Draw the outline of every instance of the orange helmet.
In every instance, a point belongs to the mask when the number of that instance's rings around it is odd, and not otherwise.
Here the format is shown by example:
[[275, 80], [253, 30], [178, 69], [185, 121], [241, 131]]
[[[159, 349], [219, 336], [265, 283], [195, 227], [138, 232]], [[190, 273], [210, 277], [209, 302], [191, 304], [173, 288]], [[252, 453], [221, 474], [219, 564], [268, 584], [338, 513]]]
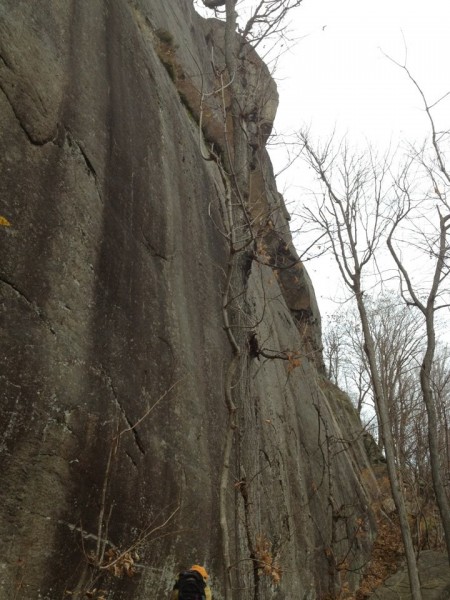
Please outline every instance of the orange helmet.
[[208, 578], [208, 574], [206, 570], [203, 566], [195, 564], [191, 566], [191, 570], [194, 570], [201, 574], [201, 575], [206, 581]]

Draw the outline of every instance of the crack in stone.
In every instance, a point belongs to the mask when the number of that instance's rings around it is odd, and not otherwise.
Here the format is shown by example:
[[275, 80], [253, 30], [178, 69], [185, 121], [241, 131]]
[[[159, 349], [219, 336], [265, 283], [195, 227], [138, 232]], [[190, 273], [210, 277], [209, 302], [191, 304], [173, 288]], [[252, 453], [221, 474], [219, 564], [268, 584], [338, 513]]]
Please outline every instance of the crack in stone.
[[[43, 140], [38, 139], [31, 133], [23, 122], [13, 102], [9, 96], [6, 87], [0, 80], [0, 88], [4, 94], [6, 99], [9, 104], [18, 123], [21, 129], [22, 129], [30, 143], [35, 146], [43, 146], [49, 143], [53, 143], [56, 136], [52, 135], [48, 138], [41, 139]], [[15, 73], [14, 68], [13, 70], [0, 54], [0, 61], [4, 64], [7, 69], [13, 73]], [[39, 97], [39, 99], [42, 104], [42, 100]]]
[[66, 128], [65, 130], [67, 135], [66, 136], [69, 146], [74, 146], [79, 151], [83, 158], [88, 171], [95, 179], [97, 183], [98, 178], [96, 171], [82, 144], [74, 137], [70, 129]]
[[174, 253], [167, 256], [160, 252], [156, 250], [145, 234], [141, 228], [142, 238], [143, 236], [143, 241], [141, 240], [142, 245], [143, 245], [152, 257], [159, 258], [167, 262], [173, 259]]
[[78, 151], [82, 158], [88, 172], [94, 179], [97, 192], [99, 198], [102, 202], [102, 195], [100, 187], [98, 175], [92, 162], [83, 146], [81, 142], [76, 139], [68, 128], [64, 129], [67, 141], [70, 147], [74, 147]]
[[[94, 178], [98, 194], [100, 199], [102, 198], [96, 171], [82, 144], [75, 139], [69, 130], [65, 130], [64, 125], [57, 124], [55, 133], [48, 138], [42, 140], [38, 139], [31, 133], [23, 122], [20, 116], [8, 94], [6, 87], [5, 87], [0, 80], [0, 87], [20, 127], [25, 134], [28, 140], [32, 145], [40, 147], [50, 144], [60, 146], [61, 127], [63, 131], [67, 131], [67, 138], [69, 145], [74, 146], [77, 148], [83, 159], [88, 171]], [[14, 73], [14, 71], [8, 64], [0, 54], [0, 59], [8, 70]], [[41, 105], [43, 101], [39, 98]]]
[[1, 278], [0, 276], [0, 282], [1, 282], [7, 285], [13, 289], [16, 293], [18, 295], [24, 299], [29, 305], [33, 307], [34, 310], [38, 309], [37, 308], [34, 302], [29, 299], [24, 292], [23, 292], [18, 288], [9, 280], [2, 276]]
[[143, 444], [138, 433], [134, 427], [134, 424], [129, 418], [119, 399], [117, 392], [114, 387], [111, 377], [103, 370], [104, 377], [105, 377], [114, 399], [122, 414], [129, 427], [129, 429], [133, 435], [136, 444], [141, 453], [145, 456], [145, 449]]
[[37, 306], [35, 302], [29, 299], [25, 293], [24, 293], [18, 288], [9, 280], [4, 277], [5, 276], [0, 276], [0, 282], [8, 286], [20, 297], [26, 301], [26, 302], [33, 310], [46, 326], [54, 336], [56, 332], [50, 324], [44, 315], [41, 309]]
[[3, 55], [0, 54], [0, 59], [4, 64], [11, 72], [15, 73], [15, 71], [13, 67], [9, 64], [3, 56]]
[[134, 467], [134, 468], [138, 469], [138, 466], [136, 462], [133, 458], [129, 452], [125, 452], [126, 455]]
[[[8, 102], [19, 125], [24, 132], [31, 144], [37, 146], [43, 146], [49, 144], [53, 144], [58, 145], [57, 141], [60, 133], [58, 124], [56, 128], [56, 133], [51, 135], [49, 138], [41, 140], [32, 135], [22, 120], [15, 107], [13, 102], [10, 98], [7, 91], [0, 80], [0, 88], [4, 94], [7, 101]], [[70, 145], [74, 145], [79, 151], [83, 158], [87, 168], [94, 178], [98, 189], [98, 177], [95, 169], [93, 165], [81, 143], [76, 140], [67, 128], [67, 138]], [[8, 70], [14, 73], [14, 71], [0, 54], [0, 59]], [[39, 96], [39, 101], [43, 104], [41, 99]]]
[[[96, 535], [92, 533], [89, 533], [78, 525], [71, 523], [59, 519], [55, 521], [58, 525], [62, 525], [68, 527], [71, 532], [79, 532], [84, 540], [90, 540], [99, 541], [107, 544], [114, 549], [117, 549], [116, 545], [112, 542], [105, 538], [100, 538]], [[49, 517], [45, 517], [43, 518], [49, 519]]]

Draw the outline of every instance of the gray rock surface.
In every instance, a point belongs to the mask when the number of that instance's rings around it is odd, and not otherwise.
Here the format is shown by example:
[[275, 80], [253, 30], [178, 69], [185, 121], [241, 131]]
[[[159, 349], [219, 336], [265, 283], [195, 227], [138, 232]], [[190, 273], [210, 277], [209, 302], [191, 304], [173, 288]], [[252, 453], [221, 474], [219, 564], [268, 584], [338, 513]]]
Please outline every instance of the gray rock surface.
[[[420, 555], [418, 563], [421, 586], [421, 591], [423, 600], [446, 600], [450, 598], [450, 565], [449, 567], [447, 556], [434, 551], [425, 551]], [[404, 567], [387, 580], [384, 585], [377, 589], [375, 593], [370, 598], [382, 600], [409, 600], [412, 598], [407, 571]]]
[[[217, 82], [211, 63], [211, 47], [220, 48], [221, 24], [198, 18], [190, 0], [163, 2], [156, 0], [41, 0], [38, 6], [26, 0], [0, 0], [0, 213], [12, 226], [0, 228], [0, 390], [0, 599], [51, 600], [74, 597], [145, 599], [167, 595], [178, 570], [194, 561], [207, 564], [216, 600], [222, 599], [224, 577], [219, 522], [219, 484], [227, 419], [222, 382], [231, 351], [223, 329], [221, 305], [227, 250], [220, 224], [224, 189], [216, 164], [201, 157], [211, 143], [219, 148], [224, 144], [220, 99], [211, 95], [200, 111], [201, 89], [214, 90]], [[241, 600], [253, 598], [256, 580], [261, 598], [315, 598], [347, 582], [357, 585], [359, 567], [367, 561], [372, 535], [369, 493], [359, 480], [360, 471], [369, 469], [359, 426], [348, 401], [323, 379], [320, 346], [320, 318], [310, 281], [293, 248], [286, 217], [264, 148], [276, 107], [276, 89], [260, 59], [250, 51], [248, 72], [253, 89], [261, 79], [269, 95], [258, 108], [256, 91], [250, 95], [252, 116], [257, 108], [251, 202], [266, 260], [251, 260], [245, 299], [260, 347], [297, 357], [289, 361], [248, 354], [241, 367], [247, 390], [239, 407], [227, 504], [236, 583]], [[249, 531], [253, 548], [266, 549], [283, 572], [280, 584], [254, 567], [256, 558], [250, 555]], [[199, 134], [200, 115], [203, 119], [203, 139]]]

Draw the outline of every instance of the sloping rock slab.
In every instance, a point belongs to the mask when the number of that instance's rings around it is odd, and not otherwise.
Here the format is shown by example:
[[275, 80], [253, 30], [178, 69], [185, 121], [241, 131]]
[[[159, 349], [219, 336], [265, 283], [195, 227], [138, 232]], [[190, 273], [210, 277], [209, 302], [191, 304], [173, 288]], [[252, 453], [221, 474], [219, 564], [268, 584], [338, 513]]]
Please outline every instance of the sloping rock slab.
[[[423, 600], [445, 600], [450, 599], [450, 565], [449, 567], [447, 556], [434, 551], [427, 551], [421, 554], [419, 561], [419, 573]], [[383, 600], [408, 600], [412, 597], [406, 567], [387, 580], [384, 585], [377, 590], [371, 597]]]

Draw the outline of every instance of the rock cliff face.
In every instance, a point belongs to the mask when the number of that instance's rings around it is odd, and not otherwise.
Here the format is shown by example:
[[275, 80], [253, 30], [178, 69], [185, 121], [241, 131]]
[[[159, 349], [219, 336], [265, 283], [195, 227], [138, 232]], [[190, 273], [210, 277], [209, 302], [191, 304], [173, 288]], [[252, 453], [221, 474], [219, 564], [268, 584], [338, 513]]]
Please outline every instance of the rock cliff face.
[[224, 597], [223, 515], [227, 516], [233, 598], [315, 598], [333, 594], [341, 586], [355, 587], [373, 535], [370, 512], [371, 477], [357, 420], [346, 398], [323, 378], [320, 350], [320, 319], [310, 281], [293, 248], [285, 212], [264, 147], [276, 110], [276, 88], [255, 52], [245, 49], [241, 106], [248, 139], [250, 188], [246, 198], [254, 237], [242, 274], [245, 284], [238, 303], [245, 307], [246, 325], [240, 337], [246, 339], [236, 378], [236, 418], [227, 485], [223, 489], [223, 451], [229, 416], [224, 397], [225, 378], [232, 351], [224, 327], [223, 297], [229, 253], [224, 211], [227, 189], [216, 159], [229, 141], [229, 93], [220, 88], [224, 59], [224, 24], [197, 16], [190, 0], [41, 0], [37, 6], [26, 0], [0, 1], [0, 125], [1, 147], [0, 213], [12, 226], [0, 226], [1, 403], [0, 410], [0, 599], [119, 598], [141, 600], [166, 596], [178, 570], [196, 561], [207, 565], [216, 600]]

